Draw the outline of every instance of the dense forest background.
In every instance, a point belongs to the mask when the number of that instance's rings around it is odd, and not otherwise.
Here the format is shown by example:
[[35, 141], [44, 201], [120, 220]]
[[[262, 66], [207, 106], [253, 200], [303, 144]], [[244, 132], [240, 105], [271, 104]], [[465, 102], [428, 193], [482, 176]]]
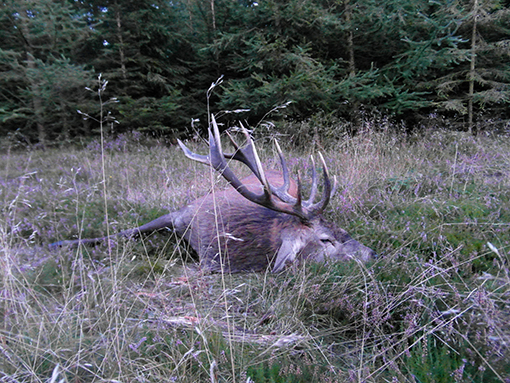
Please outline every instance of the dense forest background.
[[[447, 120], [450, 127], [476, 132], [482, 129], [496, 131], [507, 130], [510, 113], [510, 1], [496, 0], [306, 0], [36, 0], [3, 0], [0, 18], [0, 135], [32, 144], [63, 143], [98, 133], [97, 119], [108, 120], [107, 112], [116, 119], [114, 132], [143, 131], [170, 137], [189, 135], [193, 130], [207, 125], [207, 112], [238, 111], [232, 118], [246, 120], [252, 124], [267, 118], [300, 121], [316, 118], [344, 120], [355, 126], [361, 115], [374, 111], [405, 122], [407, 129], [420, 129], [431, 116]], [[222, 75], [224, 81], [207, 97], [208, 88]]]

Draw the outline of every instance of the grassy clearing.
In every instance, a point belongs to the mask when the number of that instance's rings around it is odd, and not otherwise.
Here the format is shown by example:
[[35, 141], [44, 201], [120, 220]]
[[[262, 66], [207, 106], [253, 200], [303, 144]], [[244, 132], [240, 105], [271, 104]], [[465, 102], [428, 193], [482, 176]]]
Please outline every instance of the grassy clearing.
[[[0, 382], [198, 382], [508, 382], [510, 378], [509, 346], [510, 342], [510, 277], [508, 271], [510, 248], [510, 145], [507, 138], [473, 138], [463, 134], [438, 131], [402, 141], [387, 133], [366, 133], [343, 141], [324, 153], [342, 187], [326, 213], [360, 241], [377, 250], [381, 257], [372, 264], [307, 265], [294, 274], [204, 275], [189, 256], [184, 245], [171, 236], [151, 237], [136, 243], [121, 242], [110, 248], [49, 251], [43, 246], [56, 240], [102, 235], [146, 222], [169, 210], [176, 209], [211, 189], [210, 170], [187, 160], [176, 148], [149, 147], [124, 139], [108, 142], [106, 157], [106, 196], [109, 222], [105, 222], [100, 153], [94, 144], [83, 150], [68, 149], [2, 154], [0, 173]], [[307, 170], [306, 153], [289, 153], [289, 165]], [[275, 154], [269, 149], [262, 154], [267, 167], [277, 166]]]

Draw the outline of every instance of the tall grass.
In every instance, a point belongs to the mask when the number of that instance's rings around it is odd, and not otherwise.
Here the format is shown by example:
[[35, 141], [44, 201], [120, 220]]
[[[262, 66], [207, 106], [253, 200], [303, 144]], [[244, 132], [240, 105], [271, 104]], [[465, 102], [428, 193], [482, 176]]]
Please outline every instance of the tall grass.
[[[510, 245], [510, 145], [507, 138], [473, 138], [462, 134], [436, 130], [421, 136], [403, 138], [387, 133], [365, 132], [331, 146], [325, 153], [331, 171], [339, 177], [340, 190], [327, 211], [327, 218], [337, 222], [357, 239], [381, 254], [373, 264], [306, 265], [295, 272], [277, 275], [262, 273], [230, 275], [204, 274], [179, 240], [170, 234], [150, 237], [136, 242], [118, 241], [109, 255], [107, 247], [48, 250], [47, 243], [63, 239], [97, 236], [138, 225], [179, 207], [211, 190], [211, 170], [188, 161], [175, 147], [145, 146], [138, 136], [124, 136], [105, 142], [105, 184], [103, 189], [101, 152], [94, 143], [80, 150], [71, 148], [28, 153], [12, 152], [2, 155], [0, 173], [1, 206], [0, 221], [0, 381], [11, 382], [229, 382], [508, 382], [510, 367], [508, 348], [510, 341], [510, 278], [508, 272]], [[309, 166], [306, 153], [289, 152], [289, 164], [305, 173]], [[261, 153], [266, 167], [278, 166], [275, 154], [269, 146]], [[105, 199], [110, 222], [105, 221]]]

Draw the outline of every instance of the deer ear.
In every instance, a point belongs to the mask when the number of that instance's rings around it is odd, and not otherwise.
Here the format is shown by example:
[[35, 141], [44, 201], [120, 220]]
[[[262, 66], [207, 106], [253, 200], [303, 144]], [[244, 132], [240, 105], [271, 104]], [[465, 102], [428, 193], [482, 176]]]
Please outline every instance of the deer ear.
[[299, 240], [287, 238], [283, 240], [282, 244], [279, 249], [278, 253], [276, 257], [272, 271], [273, 273], [277, 273], [281, 271], [285, 268], [287, 264], [295, 262], [297, 255], [302, 248], [302, 244]]

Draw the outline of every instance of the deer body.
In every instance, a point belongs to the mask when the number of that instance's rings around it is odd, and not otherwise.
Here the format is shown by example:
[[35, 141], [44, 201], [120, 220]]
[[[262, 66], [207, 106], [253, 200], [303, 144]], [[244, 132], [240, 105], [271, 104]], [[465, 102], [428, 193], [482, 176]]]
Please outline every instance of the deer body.
[[[183, 237], [198, 254], [202, 264], [212, 271], [219, 272], [223, 270], [231, 272], [248, 271], [263, 271], [273, 264], [282, 242], [281, 233], [286, 230], [299, 230], [300, 225], [294, 217], [274, 211], [251, 202], [241, 196], [231, 187], [222, 191], [210, 194], [195, 201], [179, 213], [190, 218], [182, 221], [186, 227], [175, 227], [177, 233]], [[251, 190], [258, 193], [263, 189], [258, 181], [253, 175], [242, 180], [244, 184]], [[267, 174], [273, 181], [277, 180], [281, 182], [281, 177], [277, 172]]]
[[[322, 213], [334, 191], [330, 185], [326, 167], [323, 161], [325, 184], [321, 203], [314, 203], [317, 179], [314, 170], [311, 197], [306, 201], [302, 201], [299, 183], [289, 178], [285, 163], [280, 150], [283, 172], [270, 171], [264, 174], [254, 147], [248, 136], [248, 147], [242, 148], [236, 147], [238, 151], [234, 155], [224, 154], [221, 149], [218, 130], [213, 118], [214, 135], [210, 132], [210, 156], [201, 156], [193, 153], [180, 142], [186, 156], [212, 166], [224, 176], [232, 186], [224, 190], [213, 192], [192, 202], [180, 210], [163, 216], [140, 227], [119, 232], [116, 236], [132, 237], [165, 229], [172, 230], [186, 241], [198, 255], [202, 266], [213, 272], [263, 271], [269, 268], [274, 272], [282, 271], [290, 264], [308, 260], [321, 262], [329, 260], [343, 261], [354, 257], [366, 262], [375, 256], [374, 251], [356, 241], [344, 230], [324, 220]], [[239, 181], [227, 166], [226, 159], [238, 160], [246, 164], [254, 174]], [[81, 244], [95, 244], [107, 240], [107, 237], [58, 242], [50, 246], [77, 246]]]

